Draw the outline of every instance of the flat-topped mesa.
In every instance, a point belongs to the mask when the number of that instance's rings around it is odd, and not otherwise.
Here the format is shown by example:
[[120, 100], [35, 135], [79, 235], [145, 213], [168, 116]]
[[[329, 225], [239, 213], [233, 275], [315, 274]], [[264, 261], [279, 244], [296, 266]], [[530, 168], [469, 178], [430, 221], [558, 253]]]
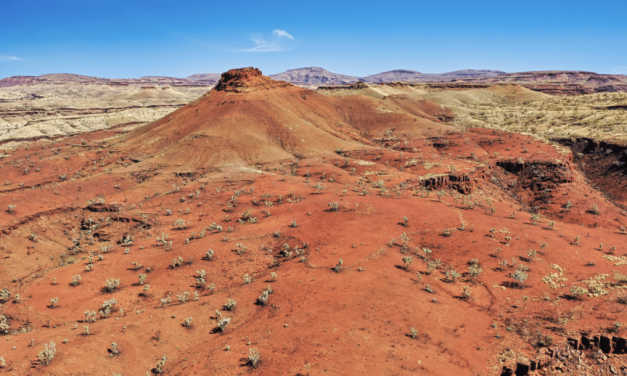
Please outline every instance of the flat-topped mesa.
[[366, 89], [370, 87], [371, 86], [367, 83], [363, 81], [359, 81], [349, 86], [350, 88], [357, 89]]
[[218, 91], [235, 92], [240, 93], [268, 89], [293, 86], [293, 85], [283, 81], [276, 81], [262, 75], [262, 73], [258, 68], [248, 67], [249, 68], [232, 69], [222, 74], [220, 79], [214, 90]]

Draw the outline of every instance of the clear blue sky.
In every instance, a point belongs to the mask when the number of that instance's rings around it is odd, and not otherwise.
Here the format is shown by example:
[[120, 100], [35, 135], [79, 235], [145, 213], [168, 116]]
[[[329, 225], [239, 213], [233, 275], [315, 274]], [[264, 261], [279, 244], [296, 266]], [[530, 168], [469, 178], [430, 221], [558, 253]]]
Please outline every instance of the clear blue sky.
[[361, 76], [399, 68], [436, 73], [468, 68], [501, 70], [509, 72], [536, 70], [585, 70], [603, 73], [627, 73], [627, 1], [553, 1], [380, 1], [224, 1], [40, 0], [1, 0], [0, 5], [0, 78], [16, 75], [38, 75], [48, 73], [72, 73], [111, 78], [126, 78], [153, 75], [184, 77], [194, 73], [219, 73], [234, 67], [254, 66], [269, 74], [300, 67], [319, 66], [338, 73]]

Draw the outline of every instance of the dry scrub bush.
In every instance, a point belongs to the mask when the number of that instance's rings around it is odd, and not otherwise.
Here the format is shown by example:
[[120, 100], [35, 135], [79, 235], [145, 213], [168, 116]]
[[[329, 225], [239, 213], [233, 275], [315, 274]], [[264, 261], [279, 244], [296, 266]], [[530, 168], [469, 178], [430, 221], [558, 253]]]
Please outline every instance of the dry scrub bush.
[[10, 298], [11, 294], [8, 288], [4, 287], [4, 288], [0, 290], [0, 303], [4, 303], [8, 301]]
[[412, 256], [406, 256], [402, 258], [402, 260], [404, 264], [404, 269], [407, 270], [408, 270], [409, 266], [413, 263], [413, 259]]
[[236, 304], [236, 301], [234, 300], [229, 298], [227, 302], [224, 306], [225, 309], [229, 311], [231, 311], [235, 308]]
[[88, 310], [84, 312], [85, 317], [86, 315], [85, 322], [95, 322], [96, 320], [96, 313], [97, 312]]
[[266, 305], [269, 297], [269, 293], [267, 290], [263, 290], [265, 291], [262, 291], [262, 295], [258, 298], [258, 302], [259, 301], [261, 305]]
[[510, 275], [518, 285], [524, 288], [524, 283], [528, 277], [528, 274], [525, 272], [519, 269], [514, 273], [510, 274]]
[[471, 291], [469, 286], [464, 286], [463, 289], [462, 295], [464, 299], [466, 299], [470, 298], [471, 294]]
[[167, 360], [167, 358], [164, 354], [161, 359], [158, 361], [154, 371], [159, 374], [162, 374], [164, 371], [165, 364]]
[[72, 284], [73, 286], [77, 286], [79, 283], [80, 285], [81, 277], [80, 275], [76, 275], [74, 276], [73, 277]]
[[417, 336], [417, 331], [413, 326], [410, 330], [410, 335], [414, 340]]
[[113, 292], [120, 284], [120, 280], [118, 279], [111, 278], [105, 281], [105, 290], [108, 292]]
[[212, 249], [208, 249], [210, 250], [205, 254], [207, 260], [211, 261], [214, 255], [214, 251]]
[[56, 354], [56, 348], [55, 343], [51, 341], [49, 345], [45, 343], [45, 349], [39, 352], [38, 354], [38, 358], [39, 362], [43, 365], [48, 365], [54, 358]]
[[114, 307], [117, 303], [116, 299], [111, 299], [107, 300], [102, 303], [101, 306], [102, 309], [99, 312], [100, 315], [106, 318], [108, 318]]
[[166, 298], [162, 298], [160, 299], [160, 303], [161, 303], [163, 308], [165, 308], [167, 304], [171, 303], [172, 301], [171, 297], [169, 294]]
[[218, 329], [222, 332], [224, 332], [226, 329], [231, 320], [231, 318], [218, 318]]
[[3, 334], [8, 334], [10, 330], [10, 327], [7, 321], [7, 320], [6, 316], [2, 315], [0, 315], [0, 333]]
[[339, 273], [341, 271], [341, 267], [343, 264], [343, 260], [341, 259], [340, 258], [338, 263], [333, 270], [337, 273]]
[[177, 295], [177, 298], [180, 303], [184, 303], [188, 301], [187, 300], [189, 296], [190, 293], [187, 291], [179, 295]]
[[249, 348], [248, 362], [251, 367], [256, 368], [258, 367], [260, 359], [260, 355], [258, 350], [255, 348], [251, 348], [250, 350]]
[[580, 286], [573, 286], [570, 288], [570, 292], [573, 298], [576, 299], [580, 299], [580, 297], [588, 293], [588, 290]]

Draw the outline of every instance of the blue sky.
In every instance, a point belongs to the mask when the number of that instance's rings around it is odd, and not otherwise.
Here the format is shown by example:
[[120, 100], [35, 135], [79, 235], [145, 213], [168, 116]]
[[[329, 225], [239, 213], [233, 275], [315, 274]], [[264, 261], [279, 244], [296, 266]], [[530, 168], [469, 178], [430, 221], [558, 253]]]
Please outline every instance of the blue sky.
[[627, 74], [627, 1], [468, 1], [299, 1], [205, 1], [31, 0], [1, 0], [0, 5], [0, 78], [16, 75], [38, 75], [48, 73], [74, 73], [101, 77], [126, 78], [153, 75], [184, 77], [196, 73], [218, 73], [235, 67], [256, 66], [268, 75], [294, 68], [319, 66], [338, 73], [361, 76], [402, 68], [428, 73], [436, 73], [462, 69], [495, 69], [510, 72], [536, 70], [581, 70]]

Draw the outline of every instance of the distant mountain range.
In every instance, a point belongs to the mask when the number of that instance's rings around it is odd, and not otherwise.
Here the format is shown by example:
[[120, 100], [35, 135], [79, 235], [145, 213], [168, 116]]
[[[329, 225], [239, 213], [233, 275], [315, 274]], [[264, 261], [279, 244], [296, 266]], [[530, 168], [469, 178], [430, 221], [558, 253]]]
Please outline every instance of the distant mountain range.
[[14, 76], [6, 78], [0, 80], [0, 87], [8, 87], [20, 85], [55, 84], [71, 83], [92, 84], [123, 85], [136, 85], [140, 86], [155, 85], [189, 85], [193, 83], [185, 79], [168, 77], [154, 76], [150, 76], [138, 78], [126, 79], [114, 79], [93, 77], [74, 74], [46, 74], [38, 76]]
[[201, 74], [196, 74], [186, 77], [185, 79], [195, 84], [204, 84], [215, 85], [219, 80], [222, 74], [218, 73], [203, 73]]
[[417, 82], [452, 81], [464, 79], [487, 78], [495, 77], [506, 73], [506, 72], [491, 70], [472, 70], [470, 69], [438, 74], [430, 73], [425, 73], [409, 70], [394, 70], [363, 77], [352, 76], [337, 74], [318, 67], [310, 67], [306, 68], [294, 69], [282, 73], [268, 76], [276, 80], [281, 80], [302, 85], [328, 85], [349, 84], [361, 81], [372, 83], [385, 82], [394, 82], [398, 81], [407, 82]]
[[[503, 82], [517, 83], [535, 90], [551, 94], [564, 94], [569, 95], [616, 91], [627, 92], [627, 76], [603, 74], [581, 71], [545, 71], [510, 73], [494, 70], [477, 70], [467, 69], [444, 73], [423, 73], [411, 70], [399, 69], [361, 77], [339, 74], [317, 67], [293, 69], [277, 74], [269, 75], [271, 79], [284, 81], [297, 85], [311, 86], [352, 84], [359, 81], [370, 83], [403, 82], [411, 83], [430, 82], [452, 82], [478, 84], [487, 84]], [[162, 85], [175, 86], [213, 86], [220, 80], [221, 73], [201, 73], [182, 78], [150, 76], [133, 79], [113, 79], [92, 77], [72, 74], [49, 74], [38, 76], [14, 76], [0, 80], [0, 87], [9, 87], [19, 85], [54, 84], [73, 82], [85, 84], [125, 85], [140, 86]]]
[[[379, 82], [393, 82], [397, 81], [410, 82], [451, 81], [464, 79], [491, 78], [507, 73], [501, 71], [491, 70], [473, 70], [469, 69], [439, 74], [425, 73], [409, 70], [395, 70], [376, 74], [364, 77], [351, 76], [330, 72], [320, 67], [309, 67], [305, 68], [294, 69], [281, 73], [268, 76], [273, 79], [285, 81], [298, 85], [338, 85], [349, 84], [361, 81], [374, 83]], [[0, 87], [7, 87], [19, 85], [28, 85], [72, 82], [85, 83], [96, 83], [114, 85], [148, 85], [152, 84], [175, 85], [215, 85], [220, 79], [221, 73], [201, 73], [182, 78], [155, 76], [150, 76], [133, 79], [115, 79], [101, 78], [72, 74], [49, 74], [38, 76], [13, 76], [0, 80]]]
[[358, 81], [358, 77], [339, 74], [328, 71], [322, 68], [314, 67], [310, 67], [306, 68], [294, 69], [281, 73], [268, 76], [275, 80], [281, 80], [300, 85], [337, 85], [354, 83]]

